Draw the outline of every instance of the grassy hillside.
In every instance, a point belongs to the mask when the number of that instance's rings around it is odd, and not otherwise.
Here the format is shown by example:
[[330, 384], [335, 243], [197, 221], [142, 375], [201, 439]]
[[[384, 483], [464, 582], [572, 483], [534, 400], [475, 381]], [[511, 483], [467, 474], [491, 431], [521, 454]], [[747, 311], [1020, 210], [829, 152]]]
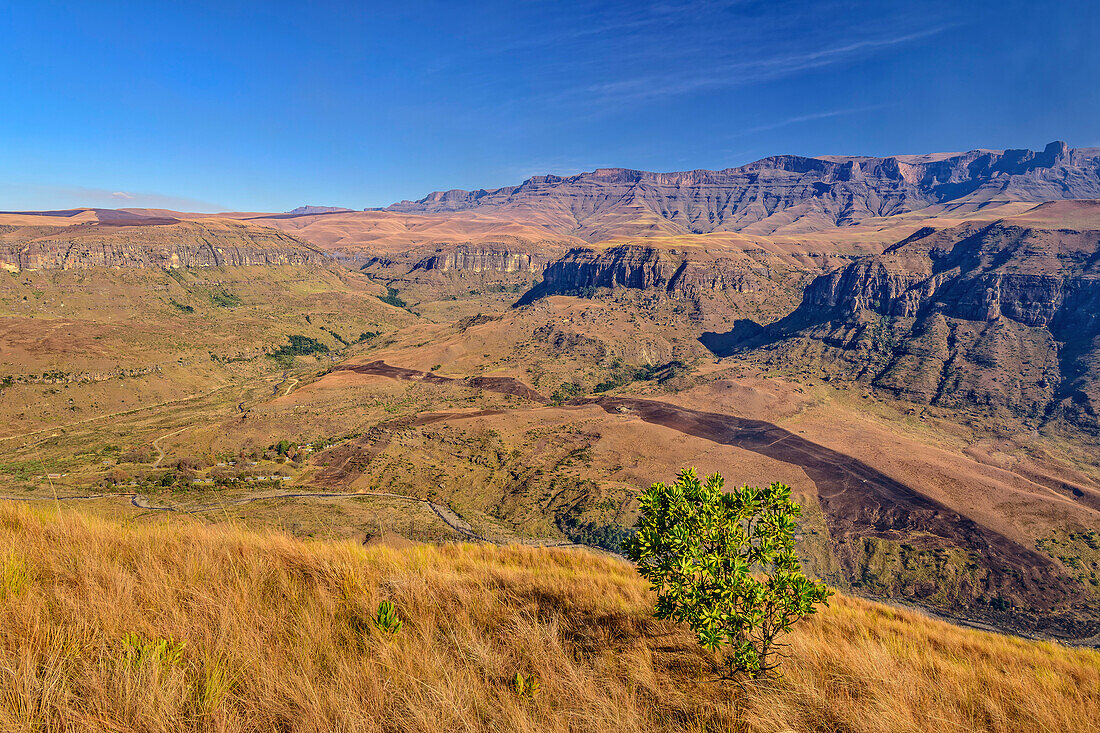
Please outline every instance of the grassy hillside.
[[[69, 512], [37, 511], [11, 503], [0, 507], [0, 728], [5, 730], [472, 731], [765, 731], [1086, 730], [1100, 700], [1100, 654], [961, 629], [915, 614], [841, 596], [791, 636], [793, 658], [772, 685], [737, 686], [709, 681], [703, 657], [687, 632], [650, 618], [651, 595], [627, 564], [581, 552], [460, 545], [397, 548], [299, 542], [284, 536], [178, 522], [127, 526]], [[372, 628], [371, 614], [383, 598], [394, 601], [406, 625], [392, 637]], [[508, 686], [516, 672], [537, 674], [542, 690], [535, 699], [520, 698]]]

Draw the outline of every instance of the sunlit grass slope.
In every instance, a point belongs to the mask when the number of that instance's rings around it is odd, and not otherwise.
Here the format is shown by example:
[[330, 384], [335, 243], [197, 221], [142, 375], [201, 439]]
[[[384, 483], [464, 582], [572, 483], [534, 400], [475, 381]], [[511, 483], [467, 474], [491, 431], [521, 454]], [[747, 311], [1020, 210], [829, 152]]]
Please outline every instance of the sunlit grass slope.
[[[772, 685], [738, 686], [710, 681], [703, 658], [687, 632], [650, 618], [651, 594], [627, 564], [583, 552], [454, 545], [405, 549], [304, 543], [285, 537], [186, 523], [126, 526], [71, 513], [55, 514], [8, 504], [0, 508], [0, 729], [19, 731], [314, 731], [810, 731], [1089, 730], [1100, 707], [1100, 654], [972, 631], [860, 600], [841, 597], [790, 636], [792, 659]], [[395, 636], [374, 629], [370, 618], [382, 599], [393, 600], [405, 624]], [[538, 676], [542, 690], [532, 699], [514, 694], [509, 683], [517, 672]]]

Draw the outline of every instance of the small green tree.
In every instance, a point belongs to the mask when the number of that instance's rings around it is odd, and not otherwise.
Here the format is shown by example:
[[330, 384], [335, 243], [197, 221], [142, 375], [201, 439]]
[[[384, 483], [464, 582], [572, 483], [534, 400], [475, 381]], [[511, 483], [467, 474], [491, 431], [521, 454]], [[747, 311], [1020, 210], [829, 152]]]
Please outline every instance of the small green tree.
[[675, 484], [654, 483], [641, 497], [637, 531], [623, 543], [623, 550], [658, 594], [655, 617], [688, 623], [704, 648], [713, 651], [728, 675], [744, 673], [752, 677], [762, 676], [779, 665], [778, 638], [799, 619], [815, 612], [815, 604], [826, 603], [831, 592], [825, 585], [806, 578], [794, 548], [794, 536], [801, 507], [791, 500], [790, 487], [776, 482], [764, 489], [746, 486], [726, 494], [722, 477], [716, 473], [702, 483], [691, 468], [682, 470]]

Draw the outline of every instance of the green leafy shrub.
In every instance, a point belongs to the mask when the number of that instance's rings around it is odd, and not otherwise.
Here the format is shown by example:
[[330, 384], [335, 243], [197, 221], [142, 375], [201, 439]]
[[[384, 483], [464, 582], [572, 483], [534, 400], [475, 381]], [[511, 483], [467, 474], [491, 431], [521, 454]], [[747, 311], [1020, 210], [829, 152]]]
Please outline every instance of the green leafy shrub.
[[380, 603], [376, 616], [373, 620], [374, 626], [380, 630], [392, 634], [396, 634], [402, 628], [403, 624], [397, 613], [393, 603], [387, 600]]
[[641, 497], [637, 532], [623, 543], [623, 550], [658, 594], [655, 617], [689, 624], [703, 647], [715, 653], [718, 664], [729, 676], [743, 673], [755, 678], [779, 666], [779, 636], [789, 631], [795, 621], [815, 612], [815, 604], [826, 603], [831, 591], [823, 584], [806, 578], [794, 548], [794, 536], [801, 507], [791, 500], [790, 487], [776, 482], [765, 488], [744, 486], [729, 493], [723, 491], [724, 481], [717, 472], [702, 483], [693, 469], [684, 469], [674, 484], [654, 483]]

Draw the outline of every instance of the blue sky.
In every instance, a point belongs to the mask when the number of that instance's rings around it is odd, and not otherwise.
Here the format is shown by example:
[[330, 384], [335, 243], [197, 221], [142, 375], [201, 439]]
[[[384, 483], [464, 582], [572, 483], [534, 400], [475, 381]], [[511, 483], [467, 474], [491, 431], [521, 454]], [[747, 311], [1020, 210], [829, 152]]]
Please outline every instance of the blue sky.
[[555, 1], [342, 3], [152, 2], [57, 3], [37, 0], [0, 9], [0, 210], [45, 209], [84, 205], [281, 211], [303, 204], [375, 207], [439, 189], [493, 187], [517, 183], [531, 175], [621, 167], [663, 171], [736, 166], [771, 154], [894, 154], [977, 148], [1038, 147], [1057, 138], [1079, 147], [1100, 145], [1100, 4], [1096, 0], [905, 2], [888, 1], [576, 2]]

